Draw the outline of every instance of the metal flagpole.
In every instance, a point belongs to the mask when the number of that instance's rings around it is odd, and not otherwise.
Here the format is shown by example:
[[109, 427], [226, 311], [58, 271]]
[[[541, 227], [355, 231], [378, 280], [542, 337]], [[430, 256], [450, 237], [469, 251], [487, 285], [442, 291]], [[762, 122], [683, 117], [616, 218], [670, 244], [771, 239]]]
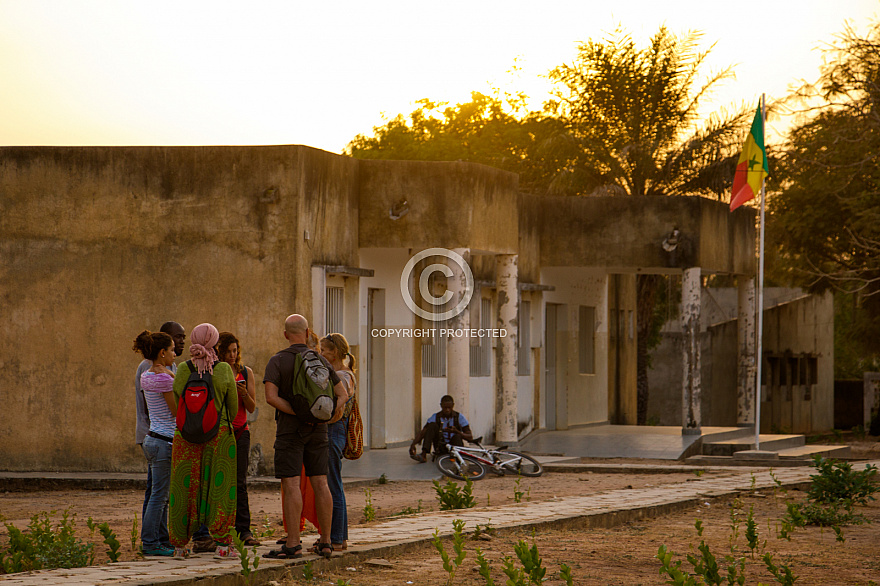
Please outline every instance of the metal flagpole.
[[[755, 451], [760, 449], [761, 394], [762, 350], [763, 316], [763, 284], [764, 262], [765, 222], [765, 192], [764, 181], [762, 177], [761, 196], [759, 250], [759, 259], [757, 293], [757, 349], [756, 354], [757, 366], [756, 370], [755, 413]], [[765, 100], [765, 95], [762, 93], [761, 102], [762, 132], [762, 138], [766, 138], [764, 128], [766, 123]], [[764, 142], [765, 148], [764, 156], [766, 156], [766, 142]]]

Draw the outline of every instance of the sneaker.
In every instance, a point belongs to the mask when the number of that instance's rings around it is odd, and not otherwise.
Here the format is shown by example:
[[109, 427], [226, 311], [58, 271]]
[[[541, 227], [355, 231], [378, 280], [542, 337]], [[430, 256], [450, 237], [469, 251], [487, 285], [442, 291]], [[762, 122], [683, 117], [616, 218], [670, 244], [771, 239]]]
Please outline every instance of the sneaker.
[[206, 538], [194, 539], [192, 543], [194, 553], [207, 553], [215, 551], [217, 545], [213, 539], [210, 536]]
[[237, 553], [231, 545], [221, 545], [216, 548], [214, 558], [217, 559], [227, 559], [236, 556]]
[[171, 557], [174, 553], [174, 548], [159, 545], [159, 546], [151, 548], [143, 548], [143, 556], [162, 556]]
[[182, 560], [188, 558], [190, 554], [189, 550], [185, 548], [173, 548], [173, 559]]

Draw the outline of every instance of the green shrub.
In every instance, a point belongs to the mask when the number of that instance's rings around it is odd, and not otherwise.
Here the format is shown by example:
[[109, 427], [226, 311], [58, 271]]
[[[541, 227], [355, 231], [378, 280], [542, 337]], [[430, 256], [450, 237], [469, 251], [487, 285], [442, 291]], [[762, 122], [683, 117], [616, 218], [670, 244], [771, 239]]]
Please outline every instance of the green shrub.
[[434, 486], [440, 505], [440, 510], [457, 510], [461, 509], [472, 508], [476, 505], [476, 501], [472, 494], [473, 490], [473, 483], [469, 478], [465, 484], [464, 488], [459, 487], [456, 483], [450, 480], [442, 487], [437, 479], [433, 481]]
[[86, 567], [94, 563], [94, 546], [75, 536], [75, 515], [71, 515], [69, 509], [64, 511], [58, 524], [54, 528], [49, 517], [50, 513], [42, 512], [34, 515], [28, 524], [26, 533], [11, 524], [5, 524], [9, 535], [9, 542], [4, 551], [0, 551], [0, 566], [4, 573], [11, 573], [42, 569]]

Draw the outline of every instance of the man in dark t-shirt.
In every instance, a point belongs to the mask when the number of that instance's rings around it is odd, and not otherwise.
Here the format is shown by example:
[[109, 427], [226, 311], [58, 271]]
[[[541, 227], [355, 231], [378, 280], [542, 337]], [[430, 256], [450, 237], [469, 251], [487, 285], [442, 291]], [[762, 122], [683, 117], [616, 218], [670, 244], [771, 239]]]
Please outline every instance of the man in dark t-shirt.
[[[301, 511], [303, 506], [300, 488], [300, 476], [304, 465], [315, 494], [315, 502], [321, 534], [314, 553], [328, 557], [332, 552], [329, 533], [331, 527], [333, 502], [327, 481], [329, 450], [327, 424], [312, 425], [303, 422], [295, 415], [290, 403], [278, 394], [281, 389], [287, 391], [292, 388], [296, 355], [307, 350], [308, 323], [303, 316], [294, 313], [285, 320], [284, 336], [291, 346], [273, 355], [265, 368], [264, 381], [267, 403], [278, 411], [276, 434], [274, 449], [275, 476], [281, 480], [285, 497], [283, 509], [284, 520], [289, 532], [285, 544], [278, 550], [270, 552], [270, 556], [284, 559], [302, 556], [299, 532]], [[341, 418], [347, 398], [347, 393], [331, 365], [324, 360], [329, 370], [329, 377], [336, 396], [336, 405], [330, 424]]]

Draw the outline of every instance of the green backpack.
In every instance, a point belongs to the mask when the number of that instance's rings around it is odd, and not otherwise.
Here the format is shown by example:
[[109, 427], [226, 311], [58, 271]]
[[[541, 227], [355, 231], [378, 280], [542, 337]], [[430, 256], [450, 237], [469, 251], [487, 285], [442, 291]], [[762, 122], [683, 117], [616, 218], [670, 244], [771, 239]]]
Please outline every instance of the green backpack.
[[295, 353], [295, 363], [290, 395], [284, 398], [289, 401], [297, 417], [303, 422], [309, 424], [317, 424], [326, 423], [332, 418], [336, 405], [337, 398], [330, 380], [330, 369], [317, 353], [311, 349], [301, 353]]

